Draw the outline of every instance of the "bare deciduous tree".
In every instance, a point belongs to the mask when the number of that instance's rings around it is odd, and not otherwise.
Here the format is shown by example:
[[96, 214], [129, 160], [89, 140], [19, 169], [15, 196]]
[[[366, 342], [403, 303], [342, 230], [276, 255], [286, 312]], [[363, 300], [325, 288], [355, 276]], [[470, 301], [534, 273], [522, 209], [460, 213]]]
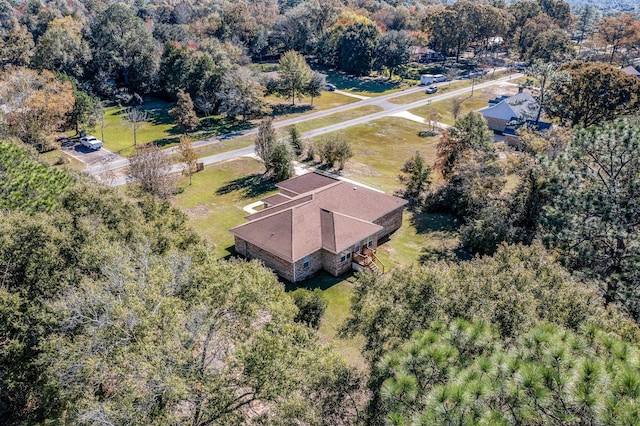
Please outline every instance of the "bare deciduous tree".
[[160, 198], [167, 198], [175, 192], [175, 178], [171, 173], [171, 162], [168, 156], [155, 144], [148, 144], [136, 148], [136, 151], [130, 159], [129, 168], [129, 176], [139, 184], [141, 189]]
[[134, 134], [134, 146], [137, 146], [137, 131], [143, 123], [147, 121], [148, 117], [147, 112], [134, 107], [135, 108], [128, 108], [125, 112], [125, 117], [129, 122]]
[[189, 177], [189, 185], [193, 184], [192, 183], [192, 176], [197, 170], [197, 155], [191, 144], [191, 139], [188, 135], [183, 135], [180, 140], [179, 150], [183, 160], [185, 166], [183, 173]]
[[452, 114], [455, 121], [459, 117], [461, 110], [462, 102], [463, 104], [464, 100], [465, 99], [458, 97], [451, 99], [451, 108]]
[[202, 112], [205, 116], [207, 121], [207, 125], [210, 125], [210, 116], [214, 106], [212, 102], [204, 95], [200, 95], [195, 98], [194, 104], [196, 108]]

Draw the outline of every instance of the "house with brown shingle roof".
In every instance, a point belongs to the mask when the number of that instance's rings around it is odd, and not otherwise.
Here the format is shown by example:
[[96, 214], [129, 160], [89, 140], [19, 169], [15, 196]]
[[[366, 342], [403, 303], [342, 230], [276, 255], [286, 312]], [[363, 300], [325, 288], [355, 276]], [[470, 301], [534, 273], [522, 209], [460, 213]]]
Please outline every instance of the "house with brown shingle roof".
[[402, 226], [402, 214], [407, 201], [365, 187], [316, 173], [309, 173], [278, 183], [279, 193], [263, 200], [265, 208], [246, 217], [247, 222], [229, 230], [234, 235], [236, 252], [249, 259], [256, 258], [261, 260], [283, 278], [292, 282], [300, 281], [323, 269], [335, 277], [359, 265], [376, 269], [375, 250], [380, 240]]

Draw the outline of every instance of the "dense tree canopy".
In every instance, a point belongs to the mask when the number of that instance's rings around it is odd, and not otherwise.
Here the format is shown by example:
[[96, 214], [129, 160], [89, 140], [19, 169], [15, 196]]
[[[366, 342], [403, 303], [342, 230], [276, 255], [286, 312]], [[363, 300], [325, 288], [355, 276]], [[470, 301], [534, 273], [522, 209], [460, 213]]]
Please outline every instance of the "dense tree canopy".
[[56, 19], [50, 22], [45, 33], [38, 40], [33, 61], [34, 65], [38, 67], [61, 72], [73, 76], [79, 77], [83, 75], [85, 66], [89, 62], [91, 55], [88, 43], [82, 36], [82, 23], [69, 16]]
[[586, 323], [595, 323], [605, 329], [636, 341], [640, 338], [637, 326], [615, 309], [605, 307], [604, 302], [595, 289], [575, 281], [539, 247], [520, 247], [502, 246], [493, 257], [480, 258], [458, 264], [435, 262], [405, 270], [395, 270], [390, 274], [380, 277], [369, 274], [359, 276], [352, 301], [351, 316], [345, 327], [346, 334], [361, 333], [365, 338], [364, 354], [372, 361], [378, 360], [383, 353], [397, 347], [415, 332], [425, 329], [432, 321], [459, 318], [491, 322], [503, 338], [512, 338], [526, 332], [541, 322], [553, 322], [575, 330]]
[[93, 65], [98, 76], [102, 74], [121, 82], [127, 87], [135, 91], [145, 93], [153, 89], [158, 64], [156, 51], [157, 46], [151, 32], [141, 19], [136, 16], [134, 10], [123, 3], [115, 3], [105, 10], [98, 18], [92, 35]]
[[553, 92], [547, 105], [549, 115], [559, 118], [572, 126], [580, 125], [586, 127], [599, 124], [636, 111], [640, 105], [640, 79], [634, 76], [629, 75], [607, 64], [595, 62], [589, 63], [578, 61], [563, 65], [560, 69], [568, 74], [569, 78], [555, 83], [552, 88]]
[[383, 410], [387, 424], [398, 425], [427, 424], [433, 425], [462, 424], [634, 424], [640, 421], [639, 414], [640, 395], [637, 386], [640, 381], [640, 372], [635, 362], [638, 355], [638, 347], [591, 326], [585, 326], [578, 334], [551, 324], [537, 326], [510, 345], [499, 339], [487, 323], [458, 320], [447, 324], [435, 323], [425, 332], [417, 334], [401, 350], [387, 354], [380, 364], [380, 375], [385, 379], [382, 385]]
[[346, 28], [340, 37], [337, 47], [338, 57], [338, 66], [344, 71], [358, 75], [367, 75], [373, 70], [375, 55], [375, 51], [379, 35], [379, 31], [373, 23], [357, 22]]
[[[295, 321], [298, 310], [273, 274], [257, 263], [218, 261], [186, 225], [186, 216], [157, 199], [143, 198], [137, 203], [122, 200], [115, 192], [90, 182], [59, 177], [65, 173], [48, 170], [11, 145], [2, 143], [0, 158], [11, 162], [11, 166], [29, 172], [39, 191], [24, 183], [20, 173], [2, 174], [16, 197], [31, 197], [30, 210], [22, 203], [4, 203], [0, 225], [0, 266], [4, 272], [0, 298], [0, 329], [4, 338], [0, 351], [0, 414], [5, 424], [57, 422], [85, 423], [206, 424], [243, 424], [252, 419], [269, 424], [351, 424], [358, 414], [353, 398], [359, 390], [359, 376], [328, 348], [319, 344], [315, 331]], [[46, 204], [51, 214], [34, 213]]]
[[567, 149], [554, 163], [555, 184], [550, 188], [556, 195], [552, 204], [547, 207], [545, 222], [546, 237], [552, 245], [561, 249], [570, 268], [581, 270], [588, 276], [603, 280], [606, 284], [604, 289], [607, 302], [621, 302], [636, 319], [640, 318], [640, 301], [638, 294], [639, 249], [640, 203], [640, 163], [637, 152], [640, 147], [640, 127], [625, 121], [619, 121], [600, 127], [575, 131], [572, 140]]

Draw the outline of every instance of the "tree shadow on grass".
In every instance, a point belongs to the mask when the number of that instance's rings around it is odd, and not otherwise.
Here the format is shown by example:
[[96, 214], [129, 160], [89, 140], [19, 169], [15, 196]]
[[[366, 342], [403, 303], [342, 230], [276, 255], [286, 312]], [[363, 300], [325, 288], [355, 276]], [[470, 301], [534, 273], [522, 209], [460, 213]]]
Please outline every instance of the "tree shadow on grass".
[[461, 226], [460, 220], [453, 215], [449, 214], [435, 213], [424, 213], [417, 210], [412, 210], [410, 219], [411, 224], [419, 235], [428, 232], [456, 232]]
[[345, 90], [378, 94], [401, 87], [403, 83], [398, 80], [389, 80], [385, 77], [359, 77], [351, 76], [339, 71], [329, 69], [319, 68], [318, 70], [327, 75], [327, 81], [332, 84], [336, 85], [338, 89]]
[[285, 291], [289, 292], [294, 291], [299, 288], [304, 288], [308, 290], [313, 290], [317, 288], [324, 291], [346, 280], [350, 282], [355, 282], [355, 272], [351, 270], [337, 277], [334, 277], [322, 269], [321, 271], [309, 278], [297, 283], [292, 283], [285, 280]]
[[312, 110], [313, 106], [309, 104], [303, 104], [293, 105], [285, 103], [276, 104], [271, 106], [272, 110], [272, 116], [278, 116], [290, 114], [294, 114], [303, 113]]
[[158, 147], [162, 148], [168, 146], [168, 145], [177, 144], [180, 142], [180, 138], [177, 136], [173, 137], [167, 137], [153, 141]]
[[253, 175], [244, 176], [227, 182], [216, 191], [216, 195], [225, 195], [234, 192], [239, 192], [242, 196], [243, 199], [248, 199], [257, 197], [276, 190], [275, 183], [264, 178], [263, 174], [251, 174]]
[[148, 107], [144, 105], [141, 108], [141, 110], [146, 111], [148, 120], [148, 122], [154, 125], [166, 125], [174, 123], [174, 119], [171, 116], [166, 108], [152, 107]]
[[246, 120], [242, 121], [225, 117], [210, 117], [208, 121], [206, 117], [200, 119], [200, 128], [204, 136], [207, 135], [207, 137], [218, 136], [236, 132], [254, 127], [254, 126], [250, 121]]

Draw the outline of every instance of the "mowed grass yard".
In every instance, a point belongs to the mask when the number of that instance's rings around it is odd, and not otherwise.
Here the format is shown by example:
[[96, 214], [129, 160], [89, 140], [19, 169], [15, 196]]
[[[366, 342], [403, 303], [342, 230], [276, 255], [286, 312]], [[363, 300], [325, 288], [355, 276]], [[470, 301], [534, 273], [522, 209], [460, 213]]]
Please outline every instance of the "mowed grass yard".
[[223, 258], [235, 253], [233, 246], [234, 242], [233, 237], [227, 230], [245, 222], [244, 217], [249, 214], [241, 209], [247, 205], [263, 198], [276, 192], [275, 184], [264, 181], [261, 176], [264, 171], [262, 163], [252, 158], [244, 157], [237, 159], [206, 167], [203, 171], [193, 175], [191, 186], [186, 178], [179, 180], [179, 187], [184, 190], [173, 198], [174, 204], [188, 215], [191, 226], [202, 236], [215, 246], [215, 253], [217, 257]]
[[406, 160], [413, 156], [416, 151], [420, 151], [429, 165], [435, 161], [435, 145], [438, 137], [423, 138], [418, 136], [418, 132], [425, 129], [426, 125], [402, 118], [390, 117], [379, 119], [314, 138], [314, 143], [318, 144], [327, 139], [336, 136], [343, 138], [350, 142], [354, 156], [347, 164], [344, 170], [340, 171], [341, 175], [355, 180], [392, 194], [401, 187], [398, 176]]
[[[136, 142], [138, 146], [153, 142], [164, 148], [177, 145], [184, 131], [174, 124], [174, 120], [168, 112], [175, 104], [157, 99], [147, 99], [139, 109], [147, 113], [147, 120], [139, 124], [136, 134]], [[104, 142], [105, 147], [120, 155], [128, 156], [135, 150], [132, 124], [124, 117], [128, 108], [116, 106], [106, 108], [105, 115]], [[201, 126], [190, 134], [192, 140], [198, 140], [241, 130], [252, 127], [252, 123], [229, 119], [223, 116], [213, 116], [208, 119], [200, 118]], [[95, 131], [96, 136], [101, 137], [99, 126]]]
[[307, 113], [320, 111], [344, 105], [358, 101], [360, 99], [329, 91], [322, 91], [321, 96], [313, 98], [307, 97], [302, 98], [302, 100], [296, 99], [295, 105], [292, 106], [291, 99], [286, 99], [273, 95], [263, 98], [266, 104], [272, 111], [272, 115], [277, 119], [285, 119], [298, 117]]
[[[136, 142], [138, 146], [153, 142], [162, 147], [167, 148], [178, 144], [183, 131], [175, 125], [174, 120], [168, 112], [175, 104], [158, 99], [148, 98], [139, 108], [147, 114], [147, 120], [139, 124], [136, 134]], [[127, 108], [119, 106], [106, 107], [104, 123], [104, 138], [98, 125], [93, 133], [99, 138], [103, 138], [104, 146], [108, 149], [120, 155], [127, 156], [131, 155], [135, 149], [134, 140], [134, 133], [130, 123], [125, 117]], [[266, 103], [277, 119], [293, 118], [308, 113], [323, 110], [355, 102], [359, 99], [335, 93], [324, 91], [320, 97], [316, 97], [311, 105], [308, 98], [292, 106], [284, 99], [273, 97], [264, 98]], [[239, 119], [230, 119], [223, 115], [219, 115], [201, 119], [201, 126], [189, 135], [195, 141], [248, 129], [257, 125], [260, 120], [243, 121]]]

